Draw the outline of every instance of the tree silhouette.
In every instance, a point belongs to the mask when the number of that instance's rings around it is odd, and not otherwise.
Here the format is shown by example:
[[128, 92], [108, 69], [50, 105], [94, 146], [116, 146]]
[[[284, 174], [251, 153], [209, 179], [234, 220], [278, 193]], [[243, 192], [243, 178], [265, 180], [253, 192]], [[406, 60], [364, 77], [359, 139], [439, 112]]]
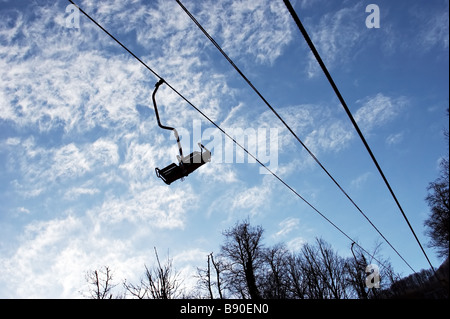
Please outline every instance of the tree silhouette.
[[124, 282], [124, 286], [127, 292], [132, 296], [141, 299], [147, 298], [152, 299], [174, 299], [180, 297], [180, 288], [181, 282], [179, 278], [179, 273], [174, 270], [172, 260], [168, 257], [165, 264], [161, 264], [157, 251], [155, 246], [155, 255], [157, 262], [157, 266], [149, 268], [145, 265], [145, 277], [141, 280], [139, 284], [135, 284]]
[[[442, 258], [449, 256], [449, 234], [450, 230], [449, 207], [449, 160], [448, 156], [440, 161], [440, 166], [441, 170], [440, 175], [435, 181], [429, 184], [428, 189], [428, 194], [426, 200], [431, 210], [430, 216], [428, 218], [424, 223], [426, 229], [425, 234], [430, 238], [429, 247], [436, 249], [438, 257]], [[448, 131], [445, 131], [446, 139], [448, 143], [449, 134]]]
[[88, 288], [89, 292], [89, 297], [93, 299], [112, 299], [113, 295], [110, 291], [117, 285], [112, 283], [113, 281], [112, 270], [107, 266], [104, 267], [104, 269], [89, 271], [86, 273], [85, 278], [89, 286]]
[[[262, 226], [252, 226], [246, 219], [222, 233], [225, 238], [219, 255], [207, 254], [206, 268], [197, 268], [197, 286], [186, 293], [180, 290], [182, 277], [173, 267], [172, 259], [168, 258], [166, 262], [162, 263], [155, 248], [156, 263], [150, 268], [145, 265], [145, 275], [137, 285], [123, 280], [124, 293], [114, 296], [112, 292], [114, 287], [111, 268], [107, 267], [87, 273], [86, 278], [89, 285], [89, 297], [101, 299], [128, 297], [142, 299], [209, 298], [272, 299], [357, 299], [406, 298], [426, 297], [431, 298], [446, 298], [448, 294], [448, 259], [446, 266], [439, 269], [440, 277], [446, 278], [446, 291], [430, 270], [425, 270], [402, 279], [395, 273], [389, 261], [379, 255], [381, 244], [377, 244], [372, 253], [368, 253], [358, 245], [351, 244], [351, 256], [343, 257], [328, 243], [320, 237], [309, 243], [305, 243], [297, 252], [289, 251], [283, 243], [268, 247], [264, 245], [262, 240], [263, 230]], [[367, 266], [374, 263], [379, 265], [380, 287], [367, 287]]]
[[261, 238], [262, 238], [263, 230], [261, 226], [251, 226], [247, 220], [237, 224], [233, 227], [223, 232], [225, 239], [225, 244], [221, 246], [221, 254], [229, 260], [229, 265], [227, 272], [228, 282], [231, 290], [243, 298], [257, 299], [261, 298], [260, 292], [257, 286], [257, 276], [261, 274], [262, 267], [262, 263], [264, 259], [263, 248]]

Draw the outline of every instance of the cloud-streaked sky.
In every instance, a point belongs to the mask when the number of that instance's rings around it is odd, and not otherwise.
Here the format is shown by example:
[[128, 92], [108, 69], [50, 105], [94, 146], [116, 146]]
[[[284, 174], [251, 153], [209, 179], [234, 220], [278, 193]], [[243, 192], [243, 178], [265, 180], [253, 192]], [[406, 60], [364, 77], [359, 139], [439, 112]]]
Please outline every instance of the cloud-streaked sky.
[[[245, 218], [265, 229], [265, 241], [268, 245], [283, 242], [293, 251], [318, 236], [331, 243], [342, 256], [350, 256], [350, 242], [271, 175], [260, 174], [260, 166], [244, 156], [244, 162], [227, 158], [234, 151], [229, 141], [197, 112], [164, 84], [156, 94], [162, 122], [180, 130], [185, 155], [198, 149], [197, 142], [212, 146], [212, 161], [185, 179], [166, 186], [153, 171], [176, 161], [177, 145], [171, 133], [158, 128], [150, 96], [158, 79], [81, 14], [78, 29], [68, 27], [68, 1], [1, 0], [0, 7], [0, 253], [0, 298], [78, 298], [85, 287], [85, 272], [108, 264], [118, 282], [138, 280], [152, 260], [155, 246], [163, 257], [168, 252], [189, 286], [197, 267], [203, 266], [210, 251], [218, 252], [223, 239], [221, 232]], [[373, 0], [380, 8], [380, 28], [366, 28], [366, 1], [301, 0], [292, 2], [391, 184], [422, 244], [426, 247], [423, 224], [429, 211], [425, 201], [427, 185], [439, 175], [439, 159], [449, 154], [443, 132], [447, 127], [449, 53], [448, 0]], [[416, 271], [430, 267], [345, 113], [281, 0], [233, 1], [189, 0], [182, 1], [379, 229]], [[261, 144], [276, 145], [276, 161], [272, 161], [274, 171], [331, 220], [369, 251], [382, 240], [285, 128], [174, 1], [110, 0], [95, 1], [79, 0], [79, 5], [201, 110], [227, 131], [266, 132], [249, 138], [246, 144], [262, 156]], [[389, 258], [395, 270], [407, 276], [411, 271], [386, 243], [382, 243], [382, 256]], [[434, 266], [441, 264], [431, 249], [426, 250]], [[277, 141], [268, 133], [276, 132]]]

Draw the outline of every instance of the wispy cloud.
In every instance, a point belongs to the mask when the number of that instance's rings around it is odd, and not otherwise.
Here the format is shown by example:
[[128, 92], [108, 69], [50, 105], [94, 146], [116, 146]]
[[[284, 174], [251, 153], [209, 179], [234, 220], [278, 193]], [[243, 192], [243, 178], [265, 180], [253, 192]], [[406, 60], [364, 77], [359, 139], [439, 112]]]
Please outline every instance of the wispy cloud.
[[357, 103], [363, 105], [355, 113], [354, 117], [363, 132], [370, 133], [374, 128], [385, 124], [391, 121], [399, 115], [404, 109], [408, 102], [407, 98], [403, 97], [390, 97], [380, 93], [376, 95], [367, 97], [362, 100], [358, 100]]
[[289, 217], [280, 222], [279, 225], [280, 230], [276, 233], [275, 232], [274, 237], [282, 237], [287, 235], [294, 230], [298, 229], [300, 221], [298, 218], [295, 218]]
[[18, 207], [16, 211], [18, 212], [16, 213], [23, 214], [30, 214], [30, 210], [24, 207]]
[[335, 123], [329, 123], [329, 125], [322, 125], [315, 129], [307, 136], [306, 141], [307, 145], [311, 145], [311, 149], [318, 153], [321, 151], [337, 151], [341, 150], [348, 145], [348, 143], [352, 138], [354, 136], [352, 132], [347, 129], [342, 122], [337, 122]]
[[276, 1], [268, 1], [267, 0], [254, 2], [248, 1], [224, 1], [220, 3], [213, 1], [205, 2], [203, 8], [200, 9], [199, 18], [200, 22], [205, 24], [207, 29], [230, 57], [242, 59], [244, 57], [254, 62], [266, 64], [270, 64], [282, 54], [284, 48], [292, 39], [292, 33], [289, 15], [283, 3]]
[[425, 9], [420, 9], [416, 6], [411, 6], [410, 13], [414, 24], [420, 26], [420, 30], [416, 30], [418, 33], [414, 44], [417, 45], [426, 52], [430, 51], [434, 47], [446, 50], [449, 48], [449, 3], [446, 1], [438, 1]]
[[159, 153], [155, 147], [149, 144], [142, 144], [132, 141], [128, 147], [127, 153], [123, 163], [119, 166], [126, 174], [130, 183], [137, 182], [142, 180], [147, 179], [154, 174], [154, 168], [158, 166], [157, 163], [158, 158], [154, 155]]
[[237, 172], [232, 168], [232, 165], [227, 165], [223, 163], [216, 164], [213, 158], [211, 163], [204, 167], [199, 171], [199, 175], [204, 177], [206, 179], [213, 181], [221, 182], [229, 184], [233, 183], [238, 182]]
[[[61, 286], [70, 281], [69, 277], [64, 277], [63, 274], [55, 269], [58, 260], [63, 261], [69, 261], [66, 255], [59, 253], [65, 247], [63, 239], [68, 237], [69, 234], [78, 233], [82, 228], [81, 220], [71, 217], [64, 219], [56, 219], [49, 222], [37, 222], [27, 225], [21, 245], [14, 254], [14, 255], [8, 258], [0, 257], [0, 264], [3, 270], [0, 276], [1, 281], [10, 287], [10, 296], [21, 296], [31, 298], [36, 298], [48, 294], [47, 290], [56, 286], [59, 290]], [[73, 260], [73, 264], [65, 270], [65, 275], [69, 271], [73, 271], [75, 266], [83, 263], [83, 256], [78, 255], [78, 260]], [[55, 278], [59, 278], [57, 282], [55, 286]], [[73, 282], [68, 285], [73, 288]], [[22, 276], [15, 276], [18, 272]], [[49, 266], [52, 271], [47, 271]], [[70, 276], [74, 276], [73, 272]]]
[[357, 177], [350, 182], [351, 187], [355, 189], [359, 189], [368, 181], [372, 174], [370, 172], [366, 172]]
[[117, 236], [109, 236], [104, 232], [98, 231], [103, 228], [103, 224], [96, 218], [78, 217], [71, 214], [67, 216], [46, 221], [36, 221], [27, 225], [20, 239], [19, 246], [11, 256], [0, 256], [0, 265], [2, 269], [0, 280], [4, 288], [1, 294], [9, 297], [36, 298], [81, 298], [80, 292], [85, 285], [84, 275], [88, 270], [109, 265], [113, 268], [116, 282], [124, 278], [132, 279], [141, 269], [148, 255], [148, 251], [137, 251], [133, 249], [132, 239], [117, 238]]
[[15, 185], [17, 189], [27, 196], [35, 196], [56, 186], [56, 183], [61, 183], [67, 185], [70, 181], [84, 177], [88, 172], [92, 172], [95, 169], [100, 172], [118, 163], [118, 146], [113, 142], [102, 138], [91, 144], [86, 144], [79, 146], [72, 143], [53, 148], [46, 148], [37, 145], [34, 138], [27, 138], [19, 145], [14, 145], [14, 158], [10, 157], [9, 169], [21, 173], [21, 178], [16, 180]]
[[[363, 12], [363, 8], [360, 2], [350, 7], [346, 7], [334, 12], [329, 13], [323, 16], [317, 26], [311, 27], [311, 38], [321, 57], [328, 69], [331, 69], [338, 65], [348, 62], [356, 53], [358, 45], [364, 37], [364, 33], [362, 27], [355, 18], [359, 16], [358, 12]], [[320, 68], [314, 56], [310, 52], [307, 73], [309, 77], [313, 77], [319, 74]]]
[[231, 204], [232, 210], [244, 210], [252, 212], [253, 214], [257, 214], [260, 208], [264, 206], [264, 203], [268, 202], [268, 197], [270, 193], [270, 189], [268, 185], [265, 187], [256, 186], [248, 189], [244, 189], [241, 193], [237, 194]]
[[99, 193], [101, 191], [97, 188], [96, 188], [76, 187], [70, 189], [65, 193], [64, 198], [64, 199], [69, 200], [77, 200], [80, 196], [85, 195], [94, 195]]
[[307, 243], [306, 239], [305, 239], [302, 237], [295, 237], [287, 242], [286, 247], [291, 251], [295, 252], [300, 251], [300, 250], [303, 246], [303, 245]]
[[389, 145], [395, 145], [399, 143], [403, 140], [404, 137], [404, 133], [402, 132], [398, 133], [397, 133], [389, 135], [386, 139], [386, 143]]
[[110, 224], [114, 224], [126, 221], [134, 224], [147, 223], [149, 227], [160, 229], [172, 229], [183, 228], [185, 221], [187, 208], [191, 208], [195, 207], [195, 201], [196, 197], [194, 193], [189, 191], [190, 187], [188, 186], [175, 192], [171, 189], [164, 186], [153, 186], [146, 189], [136, 190], [124, 196], [107, 198], [100, 207], [94, 208], [90, 213], [96, 216], [105, 223]]
[[424, 41], [427, 46], [432, 46], [436, 45], [445, 49], [449, 49], [449, 19], [448, 10], [443, 12], [436, 16], [435, 19], [430, 19], [428, 25], [429, 27], [423, 31], [421, 35]]

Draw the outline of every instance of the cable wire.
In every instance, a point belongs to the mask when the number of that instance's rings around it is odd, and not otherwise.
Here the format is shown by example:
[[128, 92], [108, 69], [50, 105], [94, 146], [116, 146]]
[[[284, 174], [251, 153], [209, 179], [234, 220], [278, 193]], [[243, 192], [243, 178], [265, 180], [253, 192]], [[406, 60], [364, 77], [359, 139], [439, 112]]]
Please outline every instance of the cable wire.
[[289, 0], [283, 0], [288, 10], [298, 27], [315, 57], [322, 69], [345, 111], [353, 125], [371, 158], [394, 200], [421, 249], [433, 271], [435, 271], [426, 253], [415, 232], [398, 200], [387, 179], [367, 142], [362, 133], [338, 88], [315, 47], [300, 19], [293, 8]]
[[210, 118], [192, 103], [172, 86], [157, 73], [139, 58], [130, 50], [96, 21], [71, 0], [67, 0], [74, 5], [88, 18], [115, 41], [160, 80], [164, 80], [165, 84], [175, 93], [192, 107], [226, 136], [251, 157], [259, 164], [263, 167], [294, 194], [308, 205], [312, 209], [348, 239], [353, 243], [355, 243], [363, 251], [384, 267], [387, 268], [384, 264], [366, 250], [339, 227], [328, 218], [294, 189], [250, 152]]
[[313, 153], [296, 134], [291, 128], [276, 111], [272, 106], [264, 97], [245, 75], [236, 65], [228, 55], [224, 51], [221, 47], [190, 12], [181, 2], [180, 0], [175, 0], [179, 5], [197, 26], [212, 43], [241, 76], [276, 116], [285, 126], [289, 131], [315, 161], [335, 184], [339, 189], [348, 199], [355, 207], [359, 212], [388, 244], [394, 251], [405, 263], [414, 273], [415, 271], [396, 249], [393, 246], [389, 241], [373, 223], [368, 217], [358, 206], [331, 174], [323, 165], [319, 160]]

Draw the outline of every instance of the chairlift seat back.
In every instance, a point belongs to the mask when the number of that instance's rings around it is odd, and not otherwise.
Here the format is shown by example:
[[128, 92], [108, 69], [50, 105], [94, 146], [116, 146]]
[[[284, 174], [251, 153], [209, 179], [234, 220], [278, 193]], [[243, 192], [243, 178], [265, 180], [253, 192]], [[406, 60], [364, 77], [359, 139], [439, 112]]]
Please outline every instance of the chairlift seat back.
[[173, 182], [179, 179], [187, 176], [206, 163], [211, 161], [211, 152], [205, 148], [201, 144], [201, 147], [206, 151], [198, 152], [200, 151], [195, 151], [182, 159], [178, 165], [173, 163], [162, 169], [155, 168], [156, 173], [157, 177], [161, 178], [168, 186]]

